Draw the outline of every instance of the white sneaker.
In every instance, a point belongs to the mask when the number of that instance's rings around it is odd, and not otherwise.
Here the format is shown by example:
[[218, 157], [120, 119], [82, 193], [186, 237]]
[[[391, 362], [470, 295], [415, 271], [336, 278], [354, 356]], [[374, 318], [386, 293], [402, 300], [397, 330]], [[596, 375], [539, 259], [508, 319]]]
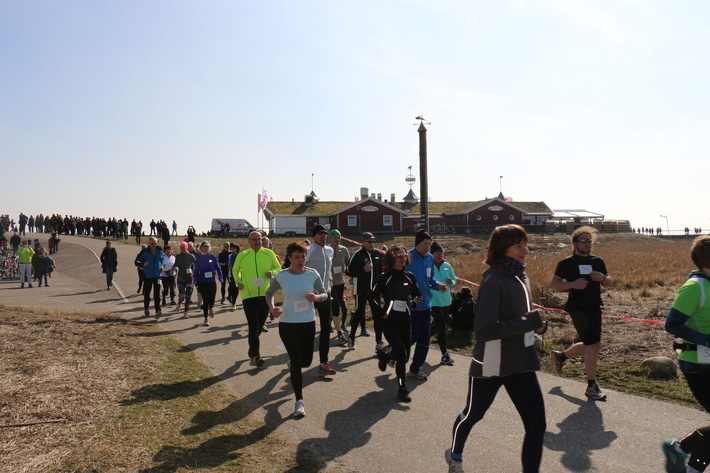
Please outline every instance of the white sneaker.
[[306, 416], [305, 415], [304, 401], [302, 400], [298, 400], [295, 405], [295, 409], [293, 415], [293, 416], [298, 418]]
[[463, 465], [462, 461], [456, 461], [451, 459], [451, 450], [447, 449], [445, 452], [445, 459], [448, 465], [448, 473], [464, 473]]

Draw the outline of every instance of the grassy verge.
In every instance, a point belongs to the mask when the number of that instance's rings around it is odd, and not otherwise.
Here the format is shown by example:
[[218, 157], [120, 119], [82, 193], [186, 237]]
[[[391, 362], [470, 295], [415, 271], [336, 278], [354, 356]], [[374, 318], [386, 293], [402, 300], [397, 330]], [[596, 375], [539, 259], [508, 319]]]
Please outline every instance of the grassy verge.
[[[652, 379], [645, 370], [641, 368], [639, 362], [632, 361], [625, 363], [610, 362], [600, 357], [598, 364], [597, 377], [600, 387], [645, 397], [682, 404], [691, 407], [703, 409], [695, 399], [682, 376], [669, 379]], [[583, 360], [581, 358], [567, 361], [564, 366], [563, 377], [585, 382], [586, 378]], [[556, 374], [550, 356], [551, 350], [562, 350], [565, 346], [546, 343], [540, 348], [541, 364], [542, 370], [550, 374]]]
[[295, 469], [296, 445], [283, 441], [261, 420], [250, 415], [252, 411], [220, 385], [221, 379], [215, 376], [189, 351], [169, 337], [155, 336], [153, 324], [127, 322], [108, 315], [100, 316], [8, 308], [0, 305], [0, 334], [12, 336], [16, 342], [0, 351], [0, 365], [8, 367], [7, 375], [0, 381], [0, 422], [1, 426], [18, 425], [0, 429], [0, 463], [9, 471], [45, 472], [136, 471], [165, 472], [190, 471], [271, 472]]

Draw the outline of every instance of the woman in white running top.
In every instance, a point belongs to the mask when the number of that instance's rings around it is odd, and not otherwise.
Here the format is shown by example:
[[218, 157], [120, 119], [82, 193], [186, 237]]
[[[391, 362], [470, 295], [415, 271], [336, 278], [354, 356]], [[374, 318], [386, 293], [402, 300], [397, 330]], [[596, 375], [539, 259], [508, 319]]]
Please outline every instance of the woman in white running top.
[[[296, 400], [295, 409], [293, 415], [297, 417], [303, 417], [305, 412], [302, 389], [303, 385], [302, 368], [310, 366], [313, 358], [315, 334], [315, 322], [316, 318], [314, 302], [321, 302], [326, 300], [328, 296], [321, 279], [316, 271], [305, 266], [306, 252], [306, 246], [301, 242], [293, 242], [287, 246], [287, 257], [291, 264], [289, 268], [281, 271], [275, 275], [265, 295], [271, 314], [274, 318], [279, 318], [279, 334], [289, 356], [290, 362], [290, 377]], [[283, 294], [283, 305], [278, 307], [274, 305], [274, 295], [280, 288]]]

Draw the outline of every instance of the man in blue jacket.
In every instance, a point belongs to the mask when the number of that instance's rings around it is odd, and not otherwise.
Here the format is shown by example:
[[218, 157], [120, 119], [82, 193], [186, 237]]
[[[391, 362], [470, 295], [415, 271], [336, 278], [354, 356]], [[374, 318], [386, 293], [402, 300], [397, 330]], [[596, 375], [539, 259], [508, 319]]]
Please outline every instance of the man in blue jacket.
[[422, 380], [426, 380], [428, 376], [421, 369], [428, 353], [430, 341], [430, 323], [432, 311], [431, 292], [427, 288], [435, 289], [442, 292], [446, 292], [446, 285], [437, 281], [434, 277], [434, 259], [430, 252], [432, 238], [426, 231], [420, 230], [415, 237], [415, 247], [409, 250], [409, 263], [405, 269], [414, 274], [422, 296], [418, 305], [411, 311], [412, 343], [416, 344], [409, 373], [411, 377]]
[[163, 257], [162, 247], [158, 246], [156, 237], [150, 237], [148, 249], [140, 253], [135, 263], [142, 264], [145, 276], [143, 288], [144, 300], [144, 315], [149, 318], [149, 312], [151, 289], [153, 292], [154, 301], [155, 307], [155, 318], [157, 319], [162, 315], [160, 303], [161, 301], [161, 273]]

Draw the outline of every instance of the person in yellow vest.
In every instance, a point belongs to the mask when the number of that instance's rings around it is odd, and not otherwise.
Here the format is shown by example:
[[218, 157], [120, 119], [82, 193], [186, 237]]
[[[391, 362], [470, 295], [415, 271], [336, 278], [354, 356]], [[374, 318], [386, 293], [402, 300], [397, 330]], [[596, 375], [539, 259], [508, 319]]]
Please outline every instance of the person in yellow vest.
[[17, 252], [19, 259], [19, 261], [21, 288], [25, 288], [25, 282], [27, 282], [29, 287], [32, 288], [32, 259], [35, 253], [30, 244], [31, 240], [23, 240], [21, 246]]
[[273, 251], [262, 246], [262, 235], [257, 231], [252, 231], [248, 237], [249, 249], [238, 254], [235, 260], [232, 270], [234, 279], [237, 283], [242, 300], [244, 312], [248, 323], [248, 342], [249, 346], [248, 355], [253, 366], [259, 367], [263, 366], [264, 362], [260, 355], [260, 346], [259, 337], [269, 312], [269, 308], [265, 295], [273, 276], [279, 272], [280, 264]]

